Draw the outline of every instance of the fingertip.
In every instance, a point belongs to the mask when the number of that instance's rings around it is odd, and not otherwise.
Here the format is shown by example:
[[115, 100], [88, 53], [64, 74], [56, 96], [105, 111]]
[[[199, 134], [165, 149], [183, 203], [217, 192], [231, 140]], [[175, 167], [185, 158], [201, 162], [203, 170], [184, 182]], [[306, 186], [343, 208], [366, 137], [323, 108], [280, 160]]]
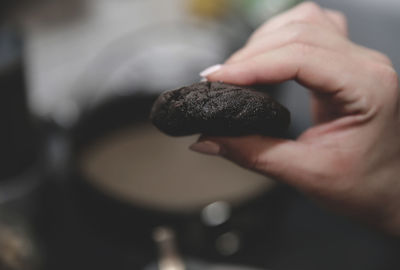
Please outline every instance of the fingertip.
[[223, 64], [218, 64], [207, 68], [201, 72], [200, 71], [200, 75], [202, 78], [200, 82], [208, 82], [206, 81], [213, 82], [217, 82], [215, 81], [222, 82], [226, 82], [225, 80], [227, 68], [227, 66], [226, 64], [222, 65]]
[[221, 64], [217, 64], [212, 66], [211, 66], [207, 68], [201, 72], [200, 71], [200, 76], [204, 78], [206, 78], [212, 74], [218, 72], [222, 67], [222, 65]]
[[215, 81], [222, 82], [230, 84], [239, 85], [251, 85], [255, 83], [255, 77], [256, 73], [254, 73], [247, 60], [239, 63], [225, 64], [221, 68], [206, 77], [210, 81]]

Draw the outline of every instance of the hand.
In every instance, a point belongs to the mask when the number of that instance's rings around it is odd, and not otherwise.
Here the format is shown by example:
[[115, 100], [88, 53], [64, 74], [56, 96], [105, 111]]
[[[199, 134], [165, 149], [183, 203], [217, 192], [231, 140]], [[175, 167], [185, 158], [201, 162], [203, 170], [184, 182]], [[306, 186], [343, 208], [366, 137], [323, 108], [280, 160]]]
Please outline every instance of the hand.
[[278, 179], [295, 187], [327, 206], [352, 216], [357, 216], [391, 233], [400, 235], [400, 136], [399, 87], [397, 75], [389, 60], [385, 55], [350, 42], [347, 37], [347, 29], [345, 17], [339, 12], [323, 9], [312, 2], [306, 2], [269, 21], [254, 33], [245, 46], [231, 57], [225, 64], [206, 70], [203, 74], [209, 81], [221, 81], [239, 85], [268, 84], [294, 80], [310, 89], [315, 126], [307, 130], [296, 141], [258, 136], [252, 136], [235, 138], [223, 137], [203, 137], [190, 149], [207, 154], [220, 155], [244, 167]]

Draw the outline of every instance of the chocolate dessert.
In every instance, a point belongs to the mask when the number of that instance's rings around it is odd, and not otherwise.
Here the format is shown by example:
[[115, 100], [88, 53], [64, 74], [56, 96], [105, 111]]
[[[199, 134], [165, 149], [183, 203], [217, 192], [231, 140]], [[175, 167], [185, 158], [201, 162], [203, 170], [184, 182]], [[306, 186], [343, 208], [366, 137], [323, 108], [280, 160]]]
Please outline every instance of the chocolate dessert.
[[288, 110], [265, 93], [247, 87], [237, 86], [215, 82], [202, 82], [174, 90], [165, 92], [157, 99], [153, 106], [150, 117], [153, 123], [158, 129], [167, 134], [173, 136], [185, 136], [199, 133], [212, 136], [238, 136], [255, 134], [259, 134], [267, 136], [278, 136], [284, 132], [288, 127], [290, 120], [290, 114]]

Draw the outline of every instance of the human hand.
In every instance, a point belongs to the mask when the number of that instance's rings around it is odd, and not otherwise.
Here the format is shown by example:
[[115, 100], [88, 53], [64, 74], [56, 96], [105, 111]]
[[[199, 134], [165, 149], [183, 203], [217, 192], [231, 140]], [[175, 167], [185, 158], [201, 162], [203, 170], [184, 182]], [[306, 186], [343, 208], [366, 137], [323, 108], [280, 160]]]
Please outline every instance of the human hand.
[[400, 131], [399, 90], [398, 77], [389, 59], [381, 53], [356, 45], [348, 40], [346, 20], [342, 14], [336, 11], [323, 9], [314, 3], [306, 2], [283, 14], [273, 18], [255, 32], [244, 47], [236, 53], [223, 65], [206, 70], [202, 75], [210, 81], [219, 81], [239, 85], [268, 84], [294, 80], [311, 90], [313, 115], [315, 126], [307, 130], [296, 140], [289, 140], [258, 136], [236, 137], [201, 137], [198, 143], [191, 146], [192, 150], [203, 153], [222, 156], [244, 167], [280, 180], [297, 188], [327, 206], [349, 215], [359, 217], [386, 231], [400, 236]]

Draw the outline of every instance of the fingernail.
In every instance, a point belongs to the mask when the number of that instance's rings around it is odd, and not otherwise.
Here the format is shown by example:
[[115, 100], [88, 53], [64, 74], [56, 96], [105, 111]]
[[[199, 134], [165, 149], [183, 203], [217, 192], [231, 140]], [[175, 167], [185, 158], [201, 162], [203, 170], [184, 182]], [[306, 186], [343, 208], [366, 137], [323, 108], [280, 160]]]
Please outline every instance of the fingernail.
[[203, 154], [212, 155], [219, 155], [221, 152], [221, 146], [214, 142], [208, 141], [203, 141], [195, 143], [189, 147], [192, 151], [198, 152]]
[[213, 73], [214, 73], [220, 69], [221, 69], [222, 65], [221, 64], [217, 64], [217, 65], [212, 66], [206, 69], [200, 73], [200, 76], [205, 77], [206, 77], [212, 74]]
[[208, 81], [207, 78], [203, 77], [200, 81], [201, 82], [207, 82]]

